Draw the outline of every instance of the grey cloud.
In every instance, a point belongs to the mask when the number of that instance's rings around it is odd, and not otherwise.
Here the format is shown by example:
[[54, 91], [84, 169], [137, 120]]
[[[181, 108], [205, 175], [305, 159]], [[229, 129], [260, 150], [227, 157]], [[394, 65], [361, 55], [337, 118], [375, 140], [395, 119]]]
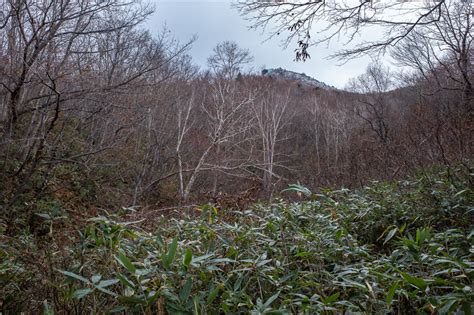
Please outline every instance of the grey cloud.
[[320, 47], [314, 48], [310, 51], [312, 58], [305, 62], [294, 62], [293, 46], [285, 49], [281, 46], [280, 39], [275, 38], [265, 41], [269, 34], [262, 34], [262, 30], [248, 30], [248, 24], [231, 5], [230, 1], [220, 0], [188, 0], [184, 1], [168, 0], [155, 0], [156, 11], [146, 25], [153, 31], [158, 32], [165, 23], [175, 37], [181, 41], [189, 40], [196, 33], [199, 37], [190, 52], [194, 60], [201, 68], [206, 68], [206, 61], [214, 46], [219, 42], [226, 40], [234, 40], [242, 47], [250, 50], [255, 59], [253, 70], [258, 70], [263, 66], [270, 68], [282, 67], [297, 72], [303, 72], [319, 80], [337, 87], [344, 87], [349, 78], [356, 76], [364, 71], [370, 59], [366, 58], [355, 60], [339, 66], [337, 61], [326, 58], [337, 49], [342, 47], [342, 43], [332, 42], [330, 48]]

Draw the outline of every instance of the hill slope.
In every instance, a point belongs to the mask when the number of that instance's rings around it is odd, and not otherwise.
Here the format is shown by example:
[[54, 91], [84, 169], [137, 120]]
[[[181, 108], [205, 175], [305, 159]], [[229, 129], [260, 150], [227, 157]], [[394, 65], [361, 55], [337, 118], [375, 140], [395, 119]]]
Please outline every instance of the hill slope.
[[325, 83], [315, 79], [303, 73], [299, 73], [288, 70], [281, 68], [274, 69], [266, 69], [262, 70], [262, 75], [278, 79], [282, 79], [287, 80], [296, 81], [301, 84], [312, 87], [327, 89], [335, 89], [334, 87], [330, 86]]

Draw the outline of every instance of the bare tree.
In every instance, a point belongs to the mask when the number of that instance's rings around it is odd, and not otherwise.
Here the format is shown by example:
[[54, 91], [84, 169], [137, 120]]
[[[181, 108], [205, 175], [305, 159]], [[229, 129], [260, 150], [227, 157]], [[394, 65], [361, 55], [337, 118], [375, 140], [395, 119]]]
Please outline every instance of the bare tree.
[[278, 87], [273, 87], [266, 84], [261, 84], [261, 95], [252, 103], [253, 114], [256, 120], [255, 130], [261, 143], [261, 159], [260, 167], [263, 171], [262, 184], [264, 194], [266, 198], [272, 198], [275, 183], [274, 178], [281, 180], [281, 176], [277, 174], [277, 168], [283, 166], [280, 161], [281, 157], [278, 146], [282, 141], [287, 139], [283, 131], [287, 127], [291, 120], [291, 113], [289, 110], [289, 106], [291, 94], [291, 87], [286, 87], [280, 91]]
[[[346, 1], [327, 0], [305, 1], [281, 1], [239, 0], [235, 6], [252, 21], [253, 27], [261, 27], [269, 30], [270, 36], [285, 35], [284, 45], [288, 46], [293, 40], [297, 42], [296, 60], [304, 60], [310, 57], [308, 50], [311, 46], [327, 43], [343, 34], [346, 39], [346, 45], [351, 42], [357, 43], [355, 47], [342, 50], [335, 54], [335, 57], [348, 58], [374, 52], [383, 52], [388, 49], [413, 32], [434, 24], [443, 16], [450, 12], [452, 3], [461, 2], [457, 0], [447, 0], [420, 2], [407, 2], [398, 0], [380, 1], [365, 0], [361, 1], [352, 0]], [[381, 27], [385, 31], [383, 38], [358, 42], [360, 32], [373, 26]], [[471, 1], [462, 1], [467, 8], [472, 9]]]
[[[4, 13], [0, 33], [0, 57], [2, 61], [0, 77], [0, 145], [1, 159], [0, 164], [3, 180], [10, 183], [2, 195], [2, 213], [18, 202], [27, 189], [33, 190], [34, 194], [41, 193], [47, 185], [49, 175], [59, 163], [70, 163], [90, 167], [90, 157], [110, 149], [122, 135], [121, 128], [122, 119], [117, 119], [117, 110], [124, 99], [140, 86], [155, 86], [167, 78], [157, 74], [186, 49], [186, 44], [177, 50], [166, 51], [159, 39], [152, 38], [149, 33], [136, 27], [152, 12], [150, 7], [135, 1], [112, 0], [104, 1], [48, 1], [8, 0], [1, 3]], [[77, 132], [77, 138], [64, 137]], [[41, 180], [32, 181], [37, 174]]]
[[443, 3], [446, 8], [434, 23], [419, 30], [414, 31], [400, 42], [400, 43], [392, 52], [393, 59], [401, 65], [406, 66], [413, 70], [419, 78], [433, 82], [441, 90], [454, 90], [463, 92], [463, 105], [466, 112], [472, 111], [473, 89], [473, 54], [474, 50], [473, 43], [473, 32], [474, 24], [470, 5], [465, 1]]
[[235, 79], [240, 72], [243, 71], [244, 66], [250, 63], [254, 60], [249, 51], [241, 48], [235, 42], [229, 41], [225, 41], [218, 44], [213, 50], [213, 54], [208, 58], [208, 62], [209, 68], [213, 71], [214, 75], [222, 77], [226, 79]]
[[[199, 88], [205, 88], [205, 96], [196, 97], [196, 92], [192, 93], [190, 98], [183, 100], [177, 112], [178, 118], [178, 136], [176, 148], [180, 193], [182, 201], [187, 201], [199, 175], [205, 171], [218, 172], [229, 174], [233, 171], [241, 169], [245, 165], [246, 159], [220, 159], [212, 158], [216, 153], [216, 148], [231, 150], [232, 147], [241, 145], [241, 139], [246, 139], [242, 135], [249, 130], [252, 121], [248, 114], [247, 107], [254, 97], [251, 92], [240, 93], [235, 88], [231, 94], [225, 94], [219, 88], [224, 86], [213, 82], [207, 87], [202, 81]], [[183, 159], [183, 143], [190, 137], [198, 137], [206, 141], [196, 141], [199, 146], [193, 150], [193, 154], [197, 159], [186, 162], [187, 168]], [[225, 93], [231, 93], [228, 89]], [[216, 156], [220, 157], [218, 151]]]
[[412, 71], [403, 77], [404, 81], [410, 82], [419, 99], [416, 115], [412, 115], [412, 119], [416, 119], [415, 131], [409, 137], [417, 143], [423, 143], [427, 148], [431, 160], [448, 164], [454, 161], [462, 160], [470, 155], [470, 148], [473, 142], [472, 133], [473, 128], [472, 119], [474, 105], [473, 84], [473, 51], [473, 18], [471, 4], [465, 1], [454, 1], [443, 4], [447, 7], [436, 22], [412, 33], [401, 41], [399, 45], [392, 52], [393, 59], [403, 66], [407, 67]]
[[370, 128], [377, 136], [380, 141], [385, 144], [390, 140], [390, 132], [388, 123], [389, 103], [390, 95], [386, 94], [394, 87], [389, 69], [383, 66], [378, 61], [368, 66], [365, 74], [363, 74], [351, 81], [350, 86], [352, 91], [359, 93], [358, 102], [361, 106], [355, 106], [355, 113], [368, 124]]
[[[220, 42], [213, 50], [213, 54], [208, 59], [208, 67], [212, 70], [213, 76], [210, 92], [210, 100], [213, 104], [214, 109], [212, 110], [217, 116], [219, 112], [223, 114], [227, 110], [237, 105], [242, 97], [242, 91], [244, 94], [248, 91], [243, 91], [243, 85], [236, 81], [237, 77], [243, 72], [243, 67], [251, 63], [253, 58], [248, 50], [240, 48], [237, 43], [229, 41]], [[228, 142], [221, 144], [216, 144], [214, 152], [217, 159], [222, 159], [225, 149], [229, 150], [228, 146]], [[212, 194], [216, 196], [218, 188], [218, 177], [221, 175], [219, 169], [215, 169], [213, 177]], [[250, 124], [248, 123], [240, 126], [244, 128], [240, 130], [239, 135], [246, 132]], [[248, 100], [244, 95], [244, 103]], [[245, 109], [242, 109], [242, 114], [244, 114]], [[240, 124], [241, 122], [237, 120], [236, 122]], [[249, 121], [253, 120], [249, 118]]]
[[[197, 68], [192, 63], [189, 56], [184, 54], [190, 46], [193, 41], [183, 44], [177, 43], [160, 37], [159, 45], [163, 48], [161, 58], [154, 58], [157, 65], [155, 71], [149, 73], [144, 76], [139, 84], [135, 83], [132, 91], [127, 92], [128, 96], [126, 100], [132, 111], [128, 113], [121, 112], [121, 116], [127, 114], [129, 119], [128, 123], [133, 126], [134, 154], [132, 158], [136, 163], [131, 163], [130, 168], [133, 173], [134, 188], [132, 201], [132, 205], [136, 205], [142, 196], [158, 185], [161, 181], [173, 176], [174, 168], [170, 165], [174, 163], [174, 154], [169, 149], [172, 145], [174, 138], [174, 101], [187, 95], [188, 82], [196, 78]], [[139, 57], [135, 62], [140, 63], [147, 63]], [[128, 61], [129, 66], [133, 65], [132, 61]], [[137, 46], [140, 50], [143, 46]]]
[[[321, 184], [330, 185], [345, 171], [347, 156], [347, 149], [350, 144], [350, 137], [353, 131], [353, 103], [347, 101], [347, 96], [341, 95], [336, 91], [328, 91], [325, 93], [316, 93], [305, 100], [305, 108], [298, 123], [302, 125], [310, 140], [311, 146], [308, 146], [307, 162], [313, 171], [309, 172], [307, 168], [303, 170], [304, 174]], [[307, 140], [299, 145], [304, 147]]]
[[[178, 98], [177, 107], [177, 126], [178, 130], [175, 149], [177, 164], [177, 168], [179, 188], [179, 194], [182, 201], [187, 201], [197, 174], [202, 166], [202, 163], [198, 163], [193, 173], [194, 176], [186, 184], [185, 177], [186, 171], [183, 160], [184, 142], [188, 136], [194, 124], [192, 115], [197, 105], [198, 100], [196, 100], [196, 89], [192, 88], [190, 96], [186, 99]], [[207, 150], [202, 153], [200, 161], [205, 159], [210, 150]]]
[[[111, 1], [47, 2], [39, 2], [24, 0], [10, 0], [6, 2], [8, 18], [2, 33], [3, 40], [2, 55], [9, 56], [4, 79], [2, 85], [6, 92], [6, 120], [2, 120], [7, 127], [14, 125], [21, 115], [30, 112], [29, 108], [24, 108], [31, 103], [45, 100], [58, 93], [62, 94], [60, 98], [70, 97], [82, 91], [76, 90], [70, 91], [66, 94], [58, 90], [58, 77], [62, 77], [66, 74], [71, 75], [70, 62], [72, 57], [77, 55], [79, 45], [89, 40], [93, 34], [108, 34], [135, 26], [152, 12], [148, 7], [137, 6], [127, 12], [123, 9], [132, 6], [131, 2], [116, 0]], [[30, 91], [33, 84], [41, 87], [44, 92], [33, 96], [26, 93], [26, 87]], [[42, 107], [53, 107], [56, 101], [49, 99]], [[117, 12], [121, 12], [120, 19], [116, 19]]]

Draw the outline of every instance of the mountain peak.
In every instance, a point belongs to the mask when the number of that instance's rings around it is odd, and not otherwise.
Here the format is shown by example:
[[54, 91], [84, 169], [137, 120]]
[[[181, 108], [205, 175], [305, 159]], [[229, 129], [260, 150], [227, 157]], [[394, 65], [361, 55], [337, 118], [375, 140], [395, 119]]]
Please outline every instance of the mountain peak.
[[330, 89], [334, 89], [334, 87], [330, 86], [325, 83], [315, 79], [309, 76], [304, 73], [299, 73], [281, 68], [280, 66], [279, 68], [275, 68], [265, 69], [262, 70], [262, 75], [274, 78], [287, 80], [296, 81], [300, 84], [308, 86], [317, 88]]

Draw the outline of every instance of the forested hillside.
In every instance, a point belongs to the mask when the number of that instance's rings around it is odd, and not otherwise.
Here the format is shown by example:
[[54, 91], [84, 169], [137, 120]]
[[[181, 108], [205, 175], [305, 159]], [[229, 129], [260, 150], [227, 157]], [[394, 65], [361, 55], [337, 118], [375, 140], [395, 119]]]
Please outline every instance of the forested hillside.
[[[197, 67], [189, 51], [196, 39], [179, 43], [166, 28], [157, 37], [143, 25], [154, 9], [146, 2], [114, 0], [37, 1], [0, 0], [0, 314], [35, 313], [72, 314], [116, 312], [153, 314], [208, 313], [300, 314], [361, 312], [369, 314], [449, 313], [458, 310], [470, 314], [473, 301], [473, 158], [474, 154], [472, 4], [447, 0], [428, 5], [421, 21], [388, 24], [393, 41], [364, 46], [340, 53], [347, 59], [365, 53], [388, 53], [403, 70], [375, 59], [362, 74], [350, 80], [345, 89], [337, 89], [315, 78], [282, 69], [247, 71], [253, 64], [252, 52], [234, 41], [219, 42], [209, 54], [207, 68]], [[290, 20], [282, 20], [291, 39], [297, 38], [296, 60], [306, 60], [313, 44], [307, 22], [320, 14], [312, 2], [305, 12], [289, 3]], [[376, 10], [366, 2], [357, 5], [358, 10], [328, 5], [327, 12], [352, 13], [334, 21], [351, 30], [369, 21], [364, 10]], [[279, 16], [266, 14], [280, 2], [239, 1], [237, 7], [244, 13], [260, 12], [256, 23]]]

